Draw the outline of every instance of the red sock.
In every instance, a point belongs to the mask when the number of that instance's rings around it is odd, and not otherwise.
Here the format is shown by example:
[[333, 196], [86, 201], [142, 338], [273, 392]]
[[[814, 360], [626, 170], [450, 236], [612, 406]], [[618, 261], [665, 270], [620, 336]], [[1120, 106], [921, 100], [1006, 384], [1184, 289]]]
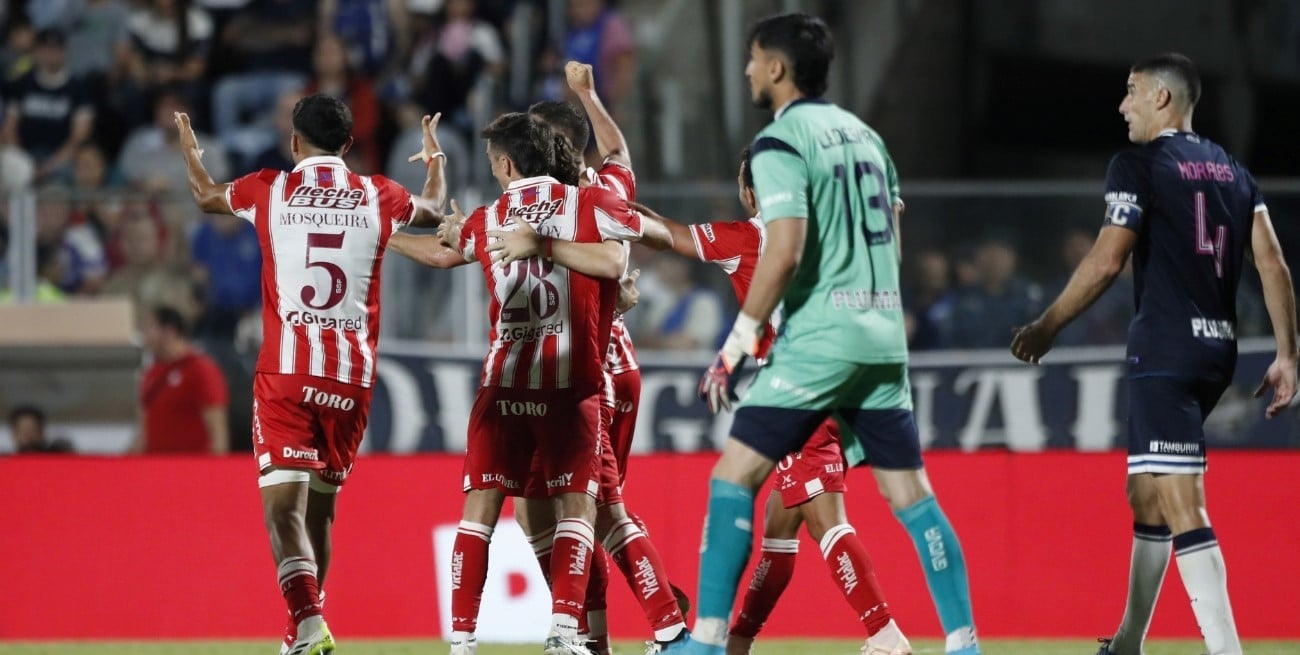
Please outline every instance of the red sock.
[[590, 571], [594, 539], [594, 530], [591, 524], [582, 519], [566, 518], [557, 522], [551, 564], [553, 614], [562, 614], [570, 616], [581, 623], [585, 623], [583, 602], [585, 598]]
[[554, 527], [552, 527], [540, 535], [528, 537], [530, 543], [549, 589], [552, 583], [551, 572], [551, 556], [553, 549], [553, 544], [555, 531]]
[[460, 521], [455, 539], [451, 562], [451, 583], [452, 595], [451, 604], [452, 626], [453, 631], [475, 632], [487, 572], [489, 547], [493, 527], [466, 521]]
[[590, 634], [593, 640], [601, 636], [607, 637], [607, 628], [603, 627], [604, 622], [597, 626], [592, 626], [588, 618], [590, 612], [604, 612], [607, 608], [606, 592], [609, 578], [609, 565], [605, 550], [597, 544], [591, 556], [591, 562], [585, 597], [583, 617], [579, 625], [579, 632]]
[[835, 582], [866, 629], [868, 637], [873, 635], [887, 625], [892, 617], [876, 577], [869, 555], [857, 536], [853, 527], [847, 524], [840, 524], [828, 530], [821, 540], [821, 549]]
[[624, 518], [614, 525], [606, 539], [610, 554], [627, 581], [652, 628], [657, 631], [685, 623], [671, 587], [658, 551], [641, 529], [631, 518]]
[[312, 616], [320, 616], [322, 612], [319, 597], [319, 588], [316, 575], [318, 566], [310, 559], [303, 557], [291, 557], [280, 562], [278, 566], [279, 584], [287, 605], [291, 621], [296, 625], [306, 618]]
[[739, 613], [729, 633], [751, 639], [756, 637], [792, 578], [798, 550], [798, 540], [769, 539], [764, 537], [759, 560], [755, 567]]

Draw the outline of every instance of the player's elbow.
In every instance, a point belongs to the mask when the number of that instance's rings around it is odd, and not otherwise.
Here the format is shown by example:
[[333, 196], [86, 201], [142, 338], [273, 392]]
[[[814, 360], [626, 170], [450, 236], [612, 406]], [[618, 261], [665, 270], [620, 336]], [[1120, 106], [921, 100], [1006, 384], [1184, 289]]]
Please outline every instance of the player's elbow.
[[204, 213], [215, 214], [223, 213], [227, 210], [224, 195], [215, 185], [211, 187], [203, 189], [196, 193], [196, 200], [199, 207]]

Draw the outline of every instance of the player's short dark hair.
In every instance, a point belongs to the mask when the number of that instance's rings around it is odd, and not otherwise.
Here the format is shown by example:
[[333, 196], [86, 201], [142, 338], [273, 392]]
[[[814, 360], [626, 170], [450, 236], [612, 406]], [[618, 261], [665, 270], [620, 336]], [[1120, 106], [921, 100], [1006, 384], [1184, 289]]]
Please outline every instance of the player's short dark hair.
[[293, 111], [292, 123], [294, 132], [313, 146], [330, 153], [340, 153], [350, 138], [353, 126], [352, 113], [346, 104], [336, 98], [321, 93], [317, 93], [301, 98], [296, 104]]
[[741, 174], [742, 181], [745, 187], [750, 188], [754, 188], [754, 180], [751, 165], [751, 148], [747, 146], [740, 152]]
[[36, 405], [28, 404], [22, 404], [14, 407], [10, 410], [8, 417], [8, 424], [12, 429], [22, 418], [33, 418], [43, 428], [46, 424], [46, 413]]
[[[521, 174], [526, 177], [554, 174], [557, 170], [556, 147], [564, 139], [548, 125], [533, 120], [525, 113], [513, 112], [499, 116], [481, 131], [480, 137], [488, 141], [489, 146], [510, 157]], [[571, 165], [566, 161], [563, 167], [571, 169]]]
[[165, 305], [160, 305], [154, 307], [151, 311], [152, 316], [159, 327], [172, 329], [179, 335], [184, 336], [188, 336], [188, 323], [183, 315], [176, 308]]
[[1135, 73], [1145, 73], [1163, 78], [1167, 83], [1172, 82], [1170, 90], [1177, 104], [1185, 111], [1192, 109], [1199, 99], [1201, 92], [1201, 83], [1199, 73], [1193, 61], [1186, 56], [1179, 53], [1164, 53], [1141, 59], [1133, 64], [1131, 71]]
[[582, 152], [587, 149], [590, 139], [590, 127], [586, 117], [581, 113], [570, 103], [562, 101], [540, 101], [530, 106], [527, 113], [535, 119], [545, 123], [568, 139], [578, 152]]
[[749, 43], [765, 50], [775, 50], [781, 52], [790, 63], [794, 85], [806, 96], [821, 96], [826, 92], [828, 85], [829, 66], [834, 54], [834, 42], [828, 26], [819, 18], [805, 14], [793, 13], [768, 17], [758, 22], [751, 30]]

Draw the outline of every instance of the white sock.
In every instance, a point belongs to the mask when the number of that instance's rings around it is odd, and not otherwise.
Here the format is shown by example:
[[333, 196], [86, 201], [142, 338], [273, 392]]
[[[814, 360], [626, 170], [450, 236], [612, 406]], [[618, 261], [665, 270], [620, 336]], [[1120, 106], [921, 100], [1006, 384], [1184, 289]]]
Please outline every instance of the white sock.
[[451, 643], [470, 643], [475, 642], [475, 632], [453, 631], [450, 637]]
[[1178, 568], [1199, 626], [1205, 639], [1209, 655], [1241, 655], [1242, 651], [1226, 587], [1226, 571], [1221, 550], [1215, 540], [1179, 548], [1176, 557]]
[[1172, 549], [1172, 538], [1167, 527], [1135, 524], [1130, 570], [1128, 596], [1122, 622], [1109, 647], [1109, 651], [1117, 655], [1139, 655], [1167, 569]]
[[321, 631], [324, 625], [323, 618], [319, 615], [313, 615], [302, 619], [298, 624], [297, 633], [299, 642], [311, 638]]
[[564, 637], [573, 640], [577, 638], [577, 619], [566, 614], [558, 613], [553, 613], [551, 627], [549, 635]]
[[712, 646], [723, 647], [727, 644], [729, 618], [697, 618], [695, 622], [691, 637], [693, 641], [697, 641]]

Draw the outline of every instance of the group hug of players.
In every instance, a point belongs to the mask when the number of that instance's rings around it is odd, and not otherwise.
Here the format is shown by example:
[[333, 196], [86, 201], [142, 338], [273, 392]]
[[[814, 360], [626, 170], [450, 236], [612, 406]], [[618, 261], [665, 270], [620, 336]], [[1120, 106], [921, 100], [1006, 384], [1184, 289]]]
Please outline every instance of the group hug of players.
[[[777, 116], [742, 155], [737, 180], [745, 218], [709, 223], [681, 224], [636, 203], [636, 181], [624, 137], [597, 97], [591, 67], [570, 62], [566, 79], [585, 112], [566, 102], [545, 102], [499, 117], [481, 132], [501, 196], [465, 216], [454, 201], [445, 209], [444, 157], [436, 138], [437, 116], [425, 117], [422, 150], [411, 158], [429, 166], [425, 187], [415, 196], [383, 177], [352, 174], [341, 158], [351, 143], [351, 114], [342, 102], [320, 94], [301, 99], [293, 115], [294, 171], [265, 170], [222, 185], [210, 180], [186, 115], [176, 117], [195, 199], [206, 212], [236, 214], [255, 224], [263, 249], [264, 337], [254, 388], [254, 437], [266, 523], [289, 616], [280, 653], [314, 655], [336, 650], [322, 613], [336, 495], [348, 476], [367, 420], [377, 349], [380, 267], [386, 249], [442, 269], [477, 262], [488, 289], [491, 338], [470, 418], [463, 481], [465, 504], [451, 559], [451, 655], [472, 655], [492, 533], [508, 495], [553, 594], [551, 627], [543, 646], [546, 655], [608, 654], [605, 594], [612, 562], [632, 589], [647, 621], [649, 652], [745, 655], [793, 573], [800, 526], [806, 526], [867, 636], [865, 655], [911, 654], [844, 508], [844, 469], [869, 462], [882, 494], [914, 542], [946, 637], [946, 653], [979, 654], [962, 550], [926, 479], [911, 404], [899, 287], [901, 201], [896, 172], [880, 137], [855, 116], [823, 100], [832, 47], [824, 22], [793, 13], [762, 21], [753, 29], [748, 75], [754, 103]], [[762, 363], [711, 478], [695, 623], [686, 630], [687, 597], [670, 582], [656, 547], [622, 492], [640, 396], [638, 361], [621, 316], [636, 303], [635, 271], [628, 272], [628, 242], [720, 265], [729, 274], [743, 311], [699, 387], [712, 412], [732, 410], [735, 381], [746, 358]], [[1016, 334], [1016, 356], [1037, 362], [1058, 329], [1086, 308], [1101, 277], [1075, 280], [1044, 318]], [[1135, 187], [1115, 188], [1099, 249], [1121, 228], [1132, 251], [1139, 222], [1155, 220], [1151, 179], [1129, 169]], [[1171, 537], [1178, 551], [1219, 552], [1208, 525], [1169, 530], [1181, 520], [1156, 511], [1144, 519], [1135, 503], [1135, 568], [1139, 543], [1163, 544], [1166, 566]], [[1155, 598], [1134, 581], [1123, 626], [1101, 653], [1137, 655]], [[754, 495], [778, 469], [766, 507], [761, 557], [733, 623], [731, 609], [751, 547]], [[1160, 68], [1134, 68], [1126, 104], [1140, 91], [1156, 116], [1183, 106]], [[1139, 455], [1133, 474], [1205, 469], [1203, 450], [1195, 457]], [[1198, 599], [1197, 614], [1214, 654], [1239, 652], [1229, 607], [1227, 637]], [[1238, 272], [1242, 248], [1220, 228], [1208, 240], [1219, 271]], [[1270, 369], [1269, 383], [1287, 400], [1294, 387], [1294, 342], [1279, 336], [1279, 353], [1292, 352], [1290, 377]], [[583, 154], [593, 133], [601, 167], [588, 169]], [[410, 225], [438, 226], [437, 236], [399, 233]], [[1203, 194], [1197, 201], [1199, 229], [1206, 230]]]

